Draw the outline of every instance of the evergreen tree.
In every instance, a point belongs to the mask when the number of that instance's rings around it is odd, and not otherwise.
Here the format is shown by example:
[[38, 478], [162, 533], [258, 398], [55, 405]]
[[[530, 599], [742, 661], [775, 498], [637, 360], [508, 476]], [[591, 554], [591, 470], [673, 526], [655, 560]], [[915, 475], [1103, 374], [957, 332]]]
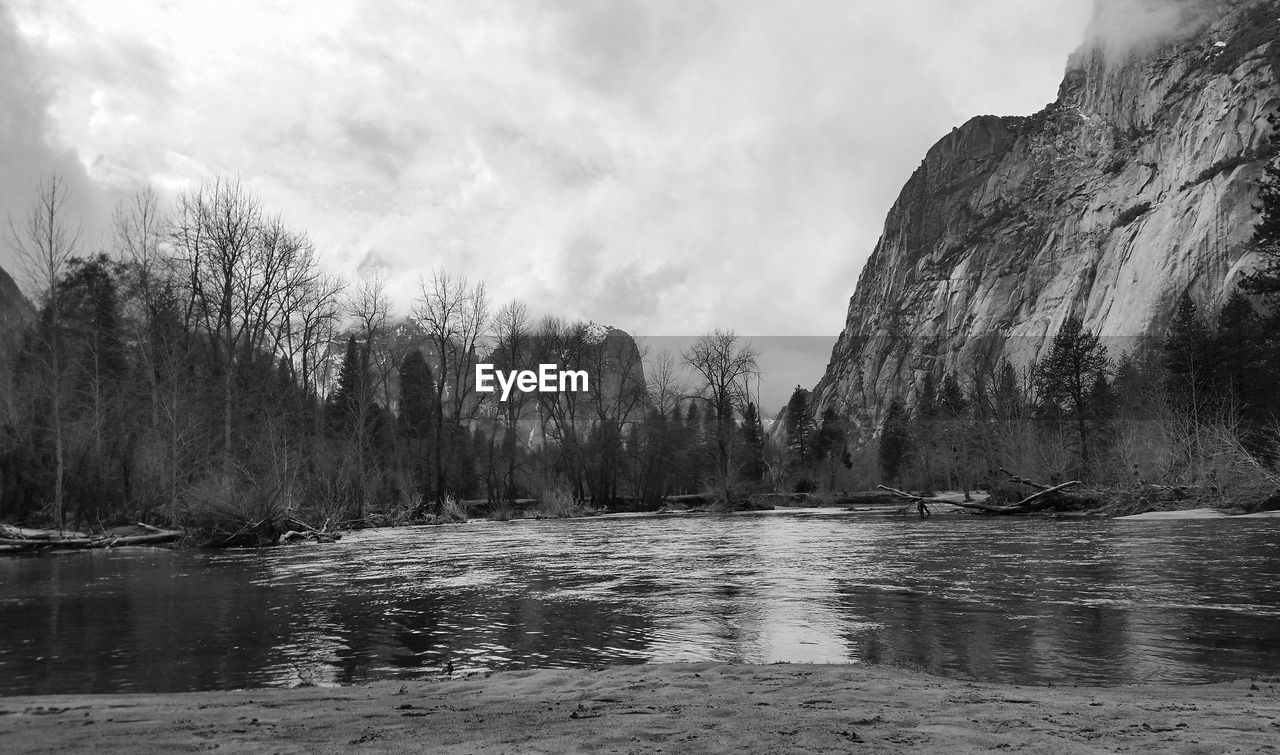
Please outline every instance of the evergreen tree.
[[1074, 426], [1079, 455], [1079, 472], [1082, 477], [1087, 472], [1091, 458], [1092, 423], [1099, 418], [1097, 399], [1099, 379], [1105, 381], [1110, 368], [1109, 360], [1097, 334], [1085, 329], [1078, 318], [1072, 317], [1066, 320], [1053, 341], [1051, 351], [1036, 367], [1035, 384], [1042, 415], [1062, 419]]
[[763, 478], [765, 470], [764, 451], [764, 431], [754, 402], [749, 402], [743, 414], [743, 420], [741, 429], [744, 451], [741, 472], [745, 480], [757, 482]]
[[912, 449], [909, 418], [906, 410], [898, 399], [894, 399], [890, 404], [881, 427], [879, 454], [880, 467], [884, 479], [892, 484], [897, 482], [909, 461]]
[[1245, 443], [1254, 453], [1267, 455], [1267, 445], [1263, 437], [1265, 429], [1274, 423], [1280, 403], [1280, 361], [1275, 358], [1276, 350], [1275, 335], [1244, 294], [1236, 290], [1229, 297], [1219, 314], [1216, 333], [1212, 335], [1209, 350], [1213, 367], [1214, 389], [1242, 424]]
[[937, 453], [938, 435], [938, 397], [936, 380], [931, 371], [926, 371], [916, 390], [916, 399], [910, 434], [916, 439], [915, 449], [924, 487], [930, 489], [934, 486], [934, 470]]
[[841, 463], [847, 468], [852, 468], [852, 458], [847, 447], [847, 435], [844, 421], [831, 406], [823, 410], [821, 422], [814, 436], [814, 444], [813, 457], [815, 461], [826, 463], [828, 475], [828, 489], [834, 489], [837, 463]]
[[429, 500], [435, 484], [431, 461], [435, 458], [427, 452], [427, 441], [435, 436], [436, 424], [440, 421], [432, 372], [421, 350], [415, 348], [405, 356], [400, 365], [400, 425], [405, 441], [404, 445], [408, 457], [407, 464], [415, 482], [414, 487], [420, 494], [423, 504]]
[[1209, 397], [1212, 380], [1213, 360], [1210, 351], [1210, 336], [1197, 312], [1196, 305], [1188, 293], [1183, 293], [1178, 302], [1163, 345], [1163, 364], [1168, 375], [1167, 393], [1179, 410], [1195, 415], [1201, 411]]
[[684, 482], [686, 490], [691, 493], [697, 491], [704, 477], [705, 467], [704, 461], [706, 449], [702, 418], [696, 401], [690, 401], [686, 413], [682, 436], [686, 462], [684, 471], [686, 476]]
[[946, 447], [949, 478], [957, 482], [967, 495], [969, 487], [970, 435], [967, 421], [969, 406], [969, 401], [955, 374], [947, 373], [944, 377], [937, 404], [939, 415], [942, 421], [940, 436]]
[[788, 471], [794, 474], [803, 472], [809, 468], [813, 460], [812, 451], [814, 420], [809, 404], [810, 392], [797, 384], [788, 402], [785, 417], [786, 444], [788, 457], [787, 462]]
[[944, 376], [942, 388], [938, 398], [938, 408], [942, 417], [949, 421], [957, 421], [963, 419], [968, 408], [968, 400], [957, 378], [954, 373], [949, 373]]
[[435, 390], [432, 372], [421, 349], [414, 349], [405, 356], [400, 367], [400, 416], [406, 438], [423, 439], [430, 437], [439, 415], [435, 402]]
[[992, 403], [995, 416], [999, 421], [1007, 422], [1019, 419], [1024, 413], [1024, 398], [1017, 371], [1011, 362], [1007, 358], [1002, 360], [993, 390]]
[[338, 437], [344, 437], [354, 432], [361, 392], [365, 389], [365, 380], [357, 342], [354, 335], [350, 335], [348, 340], [336, 387], [329, 397], [326, 407], [327, 420], [331, 432]]

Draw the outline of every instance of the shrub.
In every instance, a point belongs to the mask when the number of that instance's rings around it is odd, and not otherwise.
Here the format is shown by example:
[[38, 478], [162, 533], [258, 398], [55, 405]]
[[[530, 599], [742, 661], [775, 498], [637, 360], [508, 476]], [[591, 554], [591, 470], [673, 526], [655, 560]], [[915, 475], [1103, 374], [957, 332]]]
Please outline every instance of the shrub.
[[487, 516], [490, 521], [498, 521], [505, 522], [515, 518], [516, 514], [514, 506], [509, 501], [496, 501], [490, 503]]
[[1151, 209], [1152, 203], [1148, 201], [1137, 204], [1121, 212], [1112, 224], [1113, 228], [1128, 226]]
[[537, 518], [557, 519], [583, 516], [589, 513], [588, 509], [577, 501], [566, 491], [557, 488], [544, 492], [536, 509]]

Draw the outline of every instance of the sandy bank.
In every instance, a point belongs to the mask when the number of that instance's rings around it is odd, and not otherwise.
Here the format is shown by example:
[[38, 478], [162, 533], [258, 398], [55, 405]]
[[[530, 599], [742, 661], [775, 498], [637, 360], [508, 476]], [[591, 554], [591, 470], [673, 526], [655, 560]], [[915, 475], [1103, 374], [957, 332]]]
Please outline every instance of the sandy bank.
[[215, 747], [235, 751], [314, 752], [431, 750], [464, 752], [841, 751], [969, 751], [1005, 748], [1061, 753], [1125, 750], [1202, 752], [1255, 751], [1280, 744], [1280, 679], [1186, 686], [1070, 687], [1023, 687], [969, 683], [889, 667], [848, 666], [683, 664], [616, 667], [601, 671], [530, 671], [437, 682], [384, 682], [348, 688], [277, 689], [183, 694], [74, 695], [0, 698], [0, 750], [185, 751]]
[[1235, 519], [1280, 518], [1280, 511], [1270, 511], [1239, 515], [1231, 515], [1218, 509], [1208, 508], [1162, 511], [1155, 511], [1132, 515], [1115, 517], [1118, 520], [1173, 520], [1196, 519], [1223, 519], [1228, 518]]

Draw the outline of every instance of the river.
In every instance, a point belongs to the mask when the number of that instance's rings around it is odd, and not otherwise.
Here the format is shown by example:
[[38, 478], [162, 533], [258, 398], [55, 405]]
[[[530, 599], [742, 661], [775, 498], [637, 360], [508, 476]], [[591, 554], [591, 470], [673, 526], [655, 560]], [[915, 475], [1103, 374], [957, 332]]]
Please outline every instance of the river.
[[450, 663], [455, 672], [675, 661], [890, 663], [961, 678], [1018, 683], [1201, 682], [1280, 672], [1280, 519], [1141, 521], [944, 517], [923, 520], [815, 510], [727, 516], [639, 516], [371, 530], [352, 534], [336, 544], [233, 551], [134, 549], [0, 558], [0, 694], [200, 690], [439, 677]]

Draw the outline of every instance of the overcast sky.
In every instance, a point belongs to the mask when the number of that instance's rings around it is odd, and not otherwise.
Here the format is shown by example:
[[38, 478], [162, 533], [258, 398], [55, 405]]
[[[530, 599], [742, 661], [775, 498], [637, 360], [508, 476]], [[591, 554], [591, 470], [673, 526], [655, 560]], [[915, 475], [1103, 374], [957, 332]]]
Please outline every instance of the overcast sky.
[[486, 280], [495, 299], [523, 298], [533, 309], [594, 320], [645, 335], [688, 335], [723, 326], [745, 335], [835, 335], [842, 327], [847, 302], [895, 195], [933, 142], [974, 114], [1030, 114], [1054, 98], [1068, 53], [1081, 42], [1091, 6], [1087, 0], [598, 1], [480, 0], [401, 2], [246, 0], [236, 2], [0, 1], [0, 212], [27, 207], [42, 176], [60, 170], [76, 190], [88, 241], [97, 242], [113, 203], [147, 183], [169, 193], [216, 174], [236, 175], [291, 224], [310, 233], [328, 264], [350, 277], [382, 268], [406, 308], [420, 273], [437, 266]]

